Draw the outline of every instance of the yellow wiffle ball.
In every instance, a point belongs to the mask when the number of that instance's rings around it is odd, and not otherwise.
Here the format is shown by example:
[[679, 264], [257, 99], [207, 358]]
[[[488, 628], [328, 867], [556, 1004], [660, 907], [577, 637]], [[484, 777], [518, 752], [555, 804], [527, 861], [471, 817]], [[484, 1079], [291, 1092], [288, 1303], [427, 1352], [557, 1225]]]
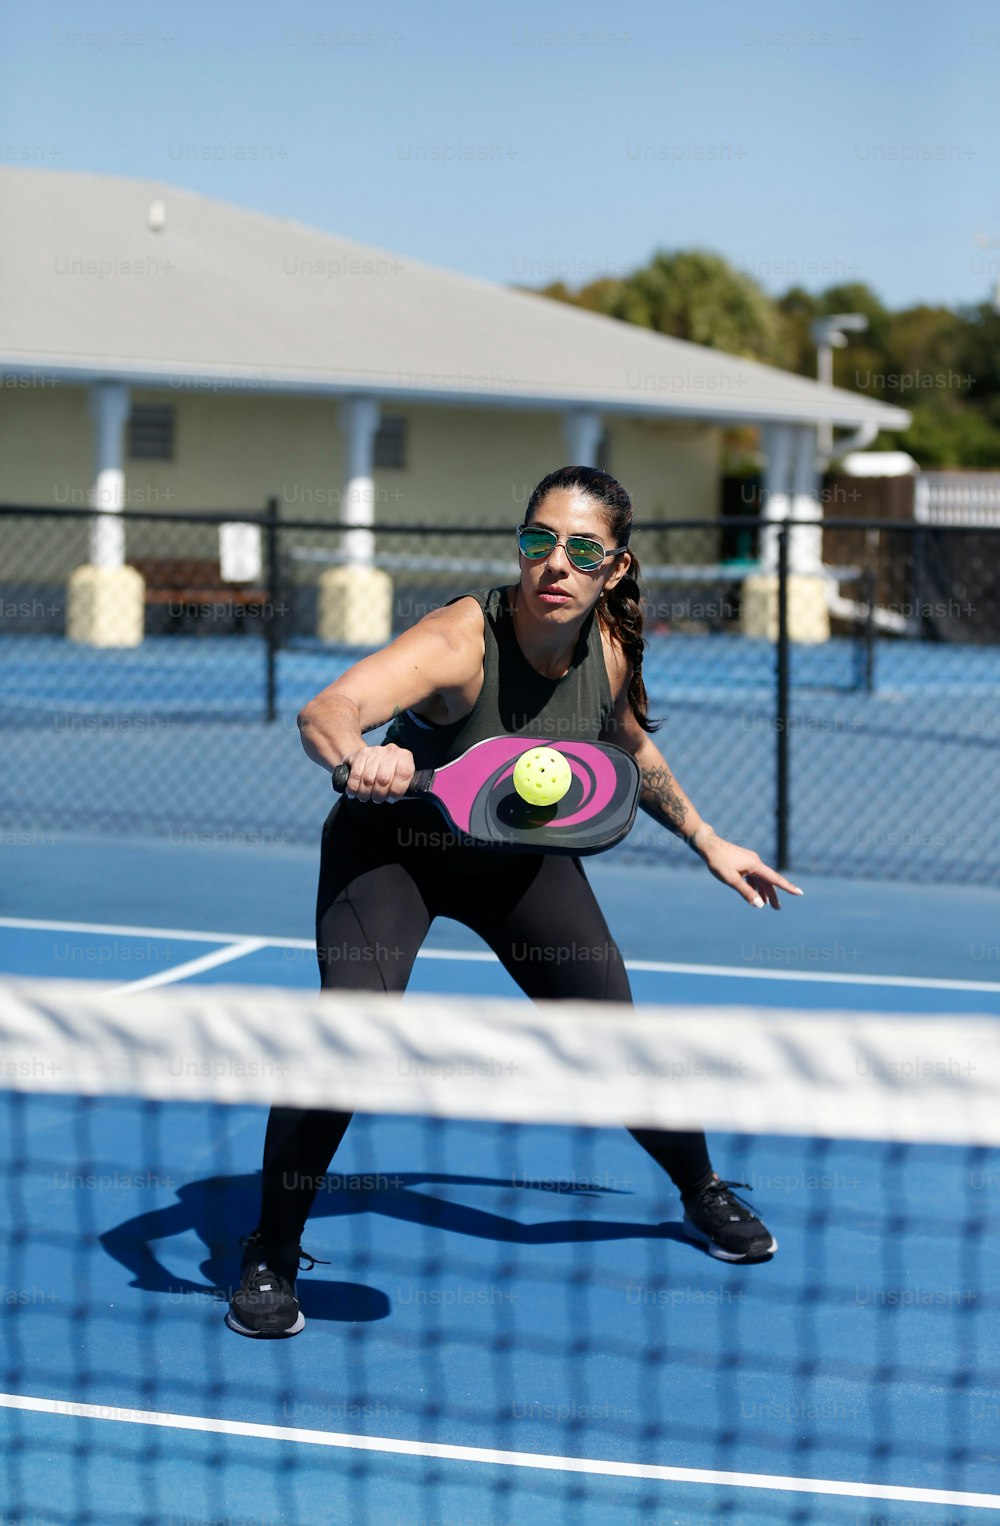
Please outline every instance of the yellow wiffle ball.
[[572, 781], [572, 772], [569, 762], [562, 753], [547, 747], [536, 747], [521, 754], [514, 768], [513, 783], [517, 794], [528, 803], [540, 806], [554, 805], [565, 796]]

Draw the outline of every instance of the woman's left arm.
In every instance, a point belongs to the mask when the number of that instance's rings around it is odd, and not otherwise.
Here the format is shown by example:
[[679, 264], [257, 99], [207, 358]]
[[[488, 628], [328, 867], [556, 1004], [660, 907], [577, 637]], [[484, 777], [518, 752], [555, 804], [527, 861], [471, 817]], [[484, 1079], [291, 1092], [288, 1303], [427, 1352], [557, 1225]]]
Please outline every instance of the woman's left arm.
[[701, 857], [715, 877], [735, 890], [753, 907], [762, 908], [768, 904], [775, 910], [781, 909], [777, 891], [782, 889], [791, 894], [802, 895], [802, 890], [761, 860], [757, 853], [720, 837], [700, 815], [673, 775], [668, 763], [649, 735], [639, 725], [628, 703], [627, 692], [629, 672], [611, 676], [615, 702], [614, 718], [600, 739], [622, 747], [634, 756], [642, 775], [640, 806], [651, 818], [682, 839]]

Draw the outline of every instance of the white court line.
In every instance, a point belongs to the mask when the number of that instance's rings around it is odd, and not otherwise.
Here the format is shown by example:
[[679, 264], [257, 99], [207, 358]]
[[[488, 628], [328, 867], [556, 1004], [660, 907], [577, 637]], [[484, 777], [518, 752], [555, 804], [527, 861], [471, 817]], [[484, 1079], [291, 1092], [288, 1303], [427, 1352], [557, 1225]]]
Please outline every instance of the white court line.
[[174, 983], [206, 970], [236, 960], [267, 946], [266, 939], [247, 939], [239, 943], [225, 945], [215, 951], [132, 982], [128, 982], [111, 990], [108, 994], [114, 996], [147, 990]]
[[[119, 937], [144, 937], [219, 944], [226, 943], [244, 943], [252, 940], [257, 935], [227, 932], [208, 933], [199, 931], [133, 926], [127, 925], [62, 921], [48, 921], [0, 916], [0, 927], [33, 931], [53, 931], [87, 933]], [[496, 963], [496, 956], [488, 950], [421, 950], [417, 957], [450, 959], [456, 961]], [[315, 953], [315, 942], [309, 939], [280, 937], [267, 935], [258, 939], [261, 946], [301, 950]]]
[[965, 980], [918, 977], [848, 974], [812, 971], [771, 970], [715, 965], [702, 965], [635, 960], [627, 960], [626, 965], [629, 970], [665, 973], [677, 973], [745, 979], [909, 988], [1000, 992], [1000, 982], [981, 982]]
[[[8, 917], [0, 917], [0, 926], [26, 930], [76, 932], [128, 937], [155, 937], [180, 941], [204, 942], [214, 944], [243, 942], [253, 935], [238, 933], [200, 931], [72, 921], [53, 921]], [[268, 945], [307, 948], [315, 948], [309, 940], [266, 937], [263, 941]]]
[[542, 1469], [558, 1472], [759, 1489], [994, 1509], [1000, 1506], [1000, 1495], [959, 1491], [679, 1467], [529, 1453], [382, 1437], [373, 1437], [161, 1412], [152, 1412], [0, 1393], [0, 1407], [4, 1408], [136, 1424], [345, 1449], [502, 1466]]
[[[898, 976], [851, 974], [815, 971], [769, 970], [729, 966], [629, 959], [624, 962], [631, 971], [757, 980], [993, 993], [1000, 993], [1000, 982]], [[112, 924], [35, 920], [0, 916], [0, 927], [29, 930], [76, 932], [125, 937], [156, 937], [181, 941], [242, 944], [253, 940], [253, 935], [225, 932], [209, 933], [197, 931], [141, 927]], [[469, 962], [496, 963], [495, 955], [485, 950], [422, 949], [417, 958]], [[314, 951], [316, 945], [310, 940], [262, 935], [259, 946]]]

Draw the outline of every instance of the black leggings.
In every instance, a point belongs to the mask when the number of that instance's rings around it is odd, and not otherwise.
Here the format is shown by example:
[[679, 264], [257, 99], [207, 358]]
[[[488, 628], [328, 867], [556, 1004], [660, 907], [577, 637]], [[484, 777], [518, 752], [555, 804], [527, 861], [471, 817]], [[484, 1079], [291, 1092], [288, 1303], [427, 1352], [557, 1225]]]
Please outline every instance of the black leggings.
[[[334, 806], [324, 828], [317, 906], [317, 949], [323, 988], [402, 993], [407, 985], [414, 961], [435, 916], [451, 917], [472, 929], [488, 944], [527, 996], [535, 1000], [574, 999], [631, 1003], [632, 997], [624, 964], [578, 858], [565, 856], [504, 854], [454, 845], [435, 809], [424, 802], [374, 805], [343, 801]], [[271, 1109], [266, 1132], [260, 1234], [269, 1243], [297, 1247], [317, 1189], [350, 1122], [351, 1113], [278, 1107]], [[632, 1135], [667, 1172], [683, 1195], [697, 1189], [712, 1176], [704, 1133], [632, 1128]]]

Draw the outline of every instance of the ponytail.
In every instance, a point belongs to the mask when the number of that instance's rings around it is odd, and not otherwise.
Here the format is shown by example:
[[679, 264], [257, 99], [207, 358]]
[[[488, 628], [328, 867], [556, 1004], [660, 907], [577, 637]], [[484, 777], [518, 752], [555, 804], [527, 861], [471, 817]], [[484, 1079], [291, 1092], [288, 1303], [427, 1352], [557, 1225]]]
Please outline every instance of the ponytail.
[[634, 716], [642, 730], [648, 733], [658, 730], [662, 722], [650, 720], [648, 712], [648, 698], [642, 672], [645, 641], [643, 633], [644, 621], [638, 577], [640, 573], [638, 558], [630, 551], [631, 562], [628, 570], [615, 586], [602, 594], [598, 604], [599, 615], [612, 640], [616, 642], [631, 665], [632, 672], [628, 690], [628, 700]]
[[[628, 692], [629, 703], [638, 725], [647, 733], [657, 730], [661, 723], [649, 720], [648, 698], [642, 675], [642, 665], [645, 642], [643, 632], [644, 621], [638, 577], [640, 570], [637, 557], [632, 552], [629, 569], [615, 587], [602, 593], [596, 609], [603, 625], [631, 665], [632, 671]], [[626, 489], [607, 473], [591, 467], [567, 466], [547, 475], [532, 491], [525, 513], [525, 523], [529, 523], [538, 506], [549, 491], [567, 488], [580, 490], [597, 503], [607, 521], [612, 546], [627, 546], [632, 527], [632, 503]]]

